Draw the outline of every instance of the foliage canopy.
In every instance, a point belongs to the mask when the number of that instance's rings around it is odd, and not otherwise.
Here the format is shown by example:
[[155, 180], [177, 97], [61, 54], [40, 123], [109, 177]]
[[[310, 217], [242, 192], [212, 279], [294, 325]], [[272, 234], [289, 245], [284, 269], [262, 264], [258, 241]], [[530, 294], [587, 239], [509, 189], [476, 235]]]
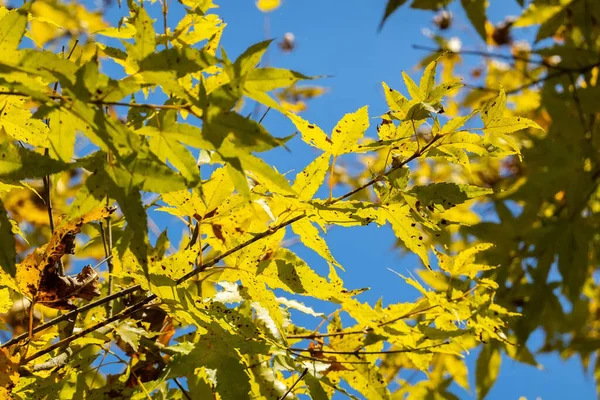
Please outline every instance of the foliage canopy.
[[[462, 56], [441, 33], [433, 38], [441, 48], [422, 62], [424, 70], [418, 83], [404, 72], [402, 92], [382, 83], [388, 109], [372, 111], [365, 106], [341, 117], [330, 133], [299, 115], [304, 105], [287, 100], [310, 91], [297, 84], [315, 79], [298, 72], [267, 66], [262, 60], [272, 41], [254, 44], [233, 61], [219, 44], [224, 27], [211, 0], [156, 4], [128, 2], [119, 26], [110, 26], [80, 5], [43, 0], [12, 9], [0, 7], [0, 310], [11, 338], [0, 345], [0, 393], [16, 398], [282, 398], [305, 394], [315, 399], [331, 398], [336, 392], [367, 398], [457, 398], [452, 383], [469, 390], [464, 353], [482, 345], [476, 372], [478, 397], [485, 397], [496, 379], [502, 355], [536, 365], [526, 339], [539, 327], [547, 334], [544, 350], [581, 355], [586, 364], [595, 349], [596, 286], [592, 275], [596, 268], [598, 163], [596, 113], [599, 29], [582, 23], [584, 2], [533, 2], [516, 21], [494, 29], [485, 18], [485, 2], [460, 1], [476, 31], [490, 44], [509, 45], [498, 29], [539, 24], [538, 42], [558, 30], [562, 36], [551, 46], [533, 52], [513, 46], [514, 67], [504, 70], [491, 60], [480, 74], [487, 87], [466, 91], [455, 69]], [[390, 225], [401, 248], [417, 255], [423, 265], [417, 277], [399, 275], [399, 283], [415, 288], [422, 295], [413, 302], [371, 305], [359, 299], [364, 289], [345, 287], [343, 269], [324, 238], [329, 226]], [[259, 120], [241, 114], [249, 100], [286, 116], [317, 156], [293, 177], [264, 161], [265, 152], [288, 145], [291, 138], [275, 136]], [[167, 231], [150, 233], [153, 215], [172, 215], [187, 232], [179, 243], [170, 243]], [[321, 274], [292, 250], [288, 238], [295, 237], [329, 266], [328, 274]], [[338, 167], [339, 158], [362, 159], [366, 168], [353, 173]], [[492, 205], [500, 222], [479, 219], [477, 204]], [[405, 384], [397, 372], [408, 369], [424, 372], [422, 380]], [[167, 24], [169, 7], [179, 7], [186, 11], [174, 27]], [[411, 7], [438, 10], [449, 3], [414, 0]], [[305, 304], [333, 303], [337, 310], [328, 316]], [[389, 0], [381, 24], [400, 8], [405, 2]], [[321, 321], [316, 328], [300, 325], [297, 311]], [[279, 1], [259, 1], [256, 6], [268, 13]], [[550, 280], [550, 268], [556, 264], [562, 280]], [[101, 264], [75, 269], [87, 257]], [[350, 188], [346, 194], [333, 196], [334, 186]], [[106, 65], [118, 66], [120, 74], [106, 74]], [[366, 134], [373, 120], [377, 121], [373, 134]], [[600, 16], [600, 6], [593, 5], [592, 15]], [[61, 54], [49, 50], [64, 45]]]

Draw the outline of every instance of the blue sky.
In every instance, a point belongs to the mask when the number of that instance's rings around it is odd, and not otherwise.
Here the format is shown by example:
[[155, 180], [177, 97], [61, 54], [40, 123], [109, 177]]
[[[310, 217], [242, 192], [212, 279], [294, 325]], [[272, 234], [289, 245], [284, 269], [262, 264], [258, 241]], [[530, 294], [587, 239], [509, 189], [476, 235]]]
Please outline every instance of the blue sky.
[[[227, 24], [222, 43], [231, 58], [235, 58], [251, 45], [268, 38], [281, 39], [286, 32], [291, 32], [296, 36], [297, 48], [286, 55], [273, 46], [267, 55], [270, 66], [294, 69], [308, 75], [326, 75], [331, 77], [315, 82], [328, 88], [328, 94], [308, 102], [308, 110], [301, 115], [328, 132], [344, 114], [369, 104], [370, 116], [380, 115], [387, 110], [380, 82], [385, 81], [393, 88], [403, 91], [401, 71], [405, 70], [415, 78], [421, 73], [413, 68], [426, 53], [411, 48], [413, 44], [431, 45], [431, 41], [422, 34], [423, 28], [433, 29], [432, 13], [415, 10], [405, 6], [391, 17], [382, 31], [378, 33], [377, 29], [386, 1], [332, 0], [283, 0], [283, 6], [267, 16], [256, 9], [253, 0], [222, 0], [218, 12]], [[389, 227], [368, 226], [354, 229], [334, 228], [327, 234], [327, 239], [333, 254], [346, 270], [342, 277], [350, 289], [368, 286], [372, 290], [360, 296], [361, 300], [373, 303], [383, 296], [384, 303], [415, 300], [418, 294], [387, 268], [406, 274], [420, 266], [415, 256], [401, 256], [397, 250], [393, 250], [394, 237]], [[596, 398], [592, 374], [584, 375], [579, 360], [573, 359], [566, 362], [553, 355], [538, 358], [544, 370], [516, 363], [505, 357], [498, 381], [489, 394], [488, 399], [518, 399], [521, 395], [531, 399]], [[266, 159], [283, 172], [290, 171], [292, 177], [315, 157], [316, 153], [296, 137], [289, 144], [291, 154], [283, 150], [276, 150], [266, 155]], [[455, 17], [453, 33], [461, 37], [464, 47], [483, 50], [483, 44], [462, 13], [455, 5], [452, 9]], [[282, 137], [294, 132], [294, 126], [275, 112], [270, 112], [263, 123], [273, 135]], [[520, 13], [515, 0], [492, 1], [488, 16], [495, 23], [506, 15]], [[327, 274], [327, 268], [324, 262], [299, 245], [295, 250], [320, 273]], [[177, 222], [159, 213], [150, 215], [161, 229]], [[475, 387], [474, 377], [476, 353], [468, 356], [471, 385]], [[482, 60], [468, 57], [462, 67], [467, 71]], [[108, 15], [111, 22], [116, 23], [123, 12], [114, 8]], [[470, 394], [457, 387], [455, 393], [461, 398], [474, 398], [474, 391]], [[178, 227], [169, 231], [175, 244], [181, 232]], [[311, 328], [317, 325], [317, 320], [307, 320], [306, 326]], [[531, 340], [534, 345], [540, 342], [540, 334]], [[171, 27], [177, 20], [177, 15], [171, 15]], [[368, 133], [374, 135], [376, 121]], [[319, 308], [318, 311], [329, 312], [331, 308]], [[248, 104], [246, 111], [252, 111], [253, 104]], [[530, 36], [533, 32], [525, 31], [523, 35]], [[149, 8], [160, 9], [157, 3]], [[268, 17], [268, 32], [264, 27]], [[161, 24], [157, 22], [156, 28], [159, 32]]]

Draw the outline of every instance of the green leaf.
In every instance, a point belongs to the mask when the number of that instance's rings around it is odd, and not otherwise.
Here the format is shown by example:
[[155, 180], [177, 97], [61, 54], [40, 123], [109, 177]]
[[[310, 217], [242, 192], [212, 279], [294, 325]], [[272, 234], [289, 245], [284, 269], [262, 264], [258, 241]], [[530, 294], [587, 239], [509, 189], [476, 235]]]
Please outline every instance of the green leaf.
[[85, 184], [80, 187], [70, 208], [69, 213], [69, 217], [73, 220], [86, 214], [99, 206], [101, 202], [105, 197], [109, 189], [109, 179], [106, 179], [106, 174], [104, 170], [100, 170], [89, 175], [85, 181]]
[[[143, 205], [141, 195], [139, 189], [121, 186], [122, 182], [112, 176], [103, 169], [97, 170], [96, 187], [101, 183], [107, 186], [110, 198], [115, 199], [118, 203], [127, 223], [127, 233], [132, 236], [129, 246], [145, 274], [148, 272], [148, 249], [149, 243], [147, 229], [148, 229], [146, 208]], [[85, 198], [91, 202], [93, 198], [96, 198], [95, 192], [95, 187], [89, 188], [91, 196]]]
[[427, 99], [435, 84], [436, 70], [438, 61], [436, 59], [427, 65], [421, 78], [419, 86], [419, 90], [421, 94], [421, 99]]
[[0, 143], [0, 178], [12, 180], [22, 180], [28, 178], [36, 178], [66, 170], [70, 167], [69, 164], [46, 157], [23, 147], [18, 147], [9, 142]]
[[501, 362], [501, 356], [498, 348], [492, 345], [485, 345], [480, 353], [476, 363], [476, 384], [477, 396], [480, 400], [484, 399], [495, 382], [498, 376]]
[[204, 122], [202, 136], [213, 144], [214, 148], [218, 149], [222, 147], [225, 140], [229, 137], [230, 147], [234, 148], [238, 151], [253, 152], [261, 152], [270, 150], [283, 144], [283, 141], [270, 135], [268, 131], [259, 123], [248, 118], [242, 116], [236, 112], [228, 111], [218, 111], [207, 115]]
[[122, 159], [120, 164], [114, 165], [105, 163], [104, 167], [108, 175], [110, 175], [115, 184], [128, 190], [136, 189], [158, 193], [163, 193], [185, 189], [188, 184], [182, 175], [177, 173], [159, 160], [153, 154], [133, 153], [127, 157]]
[[256, 68], [258, 69], [251, 70], [245, 81], [245, 90], [265, 92], [290, 86], [301, 80], [307, 80], [312, 78], [297, 72], [285, 69], [275, 68]]
[[3, 271], [14, 277], [16, 272], [16, 252], [14, 235], [12, 232], [12, 226], [9, 219], [2, 200], [0, 200], [0, 266]]
[[592, 243], [592, 232], [585, 226], [570, 225], [566, 226], [563, 225], [562, 233], [557, 239], [555, 246], [558, 256], [558, 269], [562, 277], [563, 287], [563, 293], [573, 302], [580, 298], [584, 286], [588, 277], [587, 270], [589, 266], [589, 255], [592, 250], [589, 243]]
[[11, 61], [11, 57], [17, 49], [26, 29], [27, 23], [27, 11], [23, 8], [21, 8], [12, 10], [1, 19], [0, 20], [0, 60], [5, 61]]
[[160, 131], [160, 133], [151, 137], [148, 142], [150, 151], [158, 157], [158, 159], [164, 163], [170, 162], [188, 182], [195, 182], [199, 180], [199, 171], [194, 158], [188, 149], [176, 140], [169, 137], [169, 135], [164, 132]]
[[52, 111], [48, 116], [50, 122], [49, 127], [48, 139], [50, 154], [56, 158], [65, 162], [69, 162], [73, 156], [76, 137], [76, 122], [73, 115], [70, 113], [59, 108]]
[[528, 7], [519, 17], [514, 24], [515, 27], [524, 27], [542, 24], [549, 20], [562, 11], [564, 7], [562, 4], [567, 4], [572, 1], [562, 2], [548, 2], [536, 1], [530, 3]]
[[159, 85], [162, 91], [171, 96], [172, 95], [185, 100], [190, 103], [200, 107], [203, 97], [199, 97], [196, 93], [189, 93], [182, 85], [179, 79], [195, 73], [200, 73], [203, 69], [216, 64], [217, 60], [212, 55], [205, 51], [187, 47], [182, 48], [171, 48], [155, 53], [150, 54], [142, 60], [138, 62], [139, 70], [136, 76], [138, 82], [148, 85]]
[[536, 123], [526, 118], [514, 116], [515, 117], [505, 117], [504, 113], [506, 106], [506, 95], [504, 90], [502, 87], [497, 98], [487, 103], [480, 113], [484, 126], [484, 133], [492, 135], [503, 135], [531, 127], [538, 129], [543, 129]]
[[329, 164], [331, 156], [329, 153], [323, 153], [309, 164], [305, 169], [297, 174], [292, 188], [297, 194], [299, 200], [311, 200], [323, 183], [329, 168]]
[[355, 148], [358, 143], [358, 140], [364, 137], [364, 134], [369, 125], [368, 109], [366, 105], [353, 113], [346, 114], [336, 125], [332, 134], [332, 139], [333, 143], [331, 149], [331, 153], [335, 156], [337, 156], [351, 152]]
[[338, 202], [334, 204], [328, 204], [327, 201], [319, 200], [315, 200], [311, 202], [315, 216], [311, 216], [312, 221], [319, 224], [324, 230], [328, 224], [332, 224], [347, 227], [368, 225], [369, 223], [376, 222], [381, 225], [385, 223], [385, 218], [377, 211], [377, 207], [373, 204], [368, 202], [350, 201]]
[[137, 327], [133, 326], [131, 322], [122, 322], [124, 323], [117, 324], [114, 328], [115, 334], [119, 336], [119, 338], [132, 347], [135, 352], [137, 352], [139, 348], [139, 342], [142, 336], [144, 336], [147, 334], [145, 330]]
[[408, 0], [388, 0], [384, 13], [384, 15], [381, 21], [378, 29], [381, 30], [388, 17], [392, 14]]
[[553, 36], [561, 27], [568, 19], [569, 12], [567, 10], [568, 4], [562, 11], [554, 15], [549, 19], [542, 23], [536, 35], [535, 41], [536, 43], [542, 40]]
[[416, 9], [429, 10], [436, 11], [445, 6], [448, 4], [448, 0], [414, 0], [411, 4], [411, 8]]
[[226, 163], [225, 168], [229, 176], [235, 187], [238, 191], [245, 199], [250, 200], [251, 196], [250, 190], [247, 179], [240, 161], [238, 157], [233, 157], [229, 158], [223, 158]]
[[153, 26], [153, 22], [143, 6], [137, 9], [137, 13], [135, 19], [135, 24], [136, 32], [134, 37], [135, 43], [133, 47], [129, 51], [129, 55], [136, 60], [140, 61], [154, 52], [156, 48], [156, 35]]
[[233, 68], [235, 72], [235, 78], [243, 77], [247, 74], [256, 69], [258, 65], [264, 54], [273, 40], [265, 40], [249, 47], [243, 54], [238, 57], [234, 63]]
[[487, 37], [485, 29], [486, 17], [485, 13], [487, 5], [487, 0], [461, 0], [461, 3], [464, 10], [471, 23], [477, 32], [484, 41], [485, 42], [487, 41]]
[[266, 351], [260, 343], [252, 345], [252, 341], [248, 341], [243, 337], [228, 332], [216, 323], [212, 323], [192, 346], [191, 351], [173, 356], [170, 364], [171, 368], [170, 374], [177, 376], [193, 376], [196, 368], [203, 367], [215, 370], [216, 376], [216, 391], [223, 400], [235, 400], [248, 398], [251, 388], [249, 380], [248, 365], [240, 355], [252, 351], [252, 353]]
[[489, 188], [484, 188], [472, 185], [449, 183], [437, 183], [421, 186], [415, 186], [408, 193], [415, 195], [421, 202], [422, 206], [427, 206], [431, 204], [441, 205], [445, 209], [451, 208], [458, 204], [461, 204], [468, 200], [493, 193], [493, 190]]
[[327, 400], [331, 398], [325, 390], [322, 385], [319, 379], [312, 375], [313, 374], [308, 373], [304, 379], [306, 382], [310, 396], [311, 400]]

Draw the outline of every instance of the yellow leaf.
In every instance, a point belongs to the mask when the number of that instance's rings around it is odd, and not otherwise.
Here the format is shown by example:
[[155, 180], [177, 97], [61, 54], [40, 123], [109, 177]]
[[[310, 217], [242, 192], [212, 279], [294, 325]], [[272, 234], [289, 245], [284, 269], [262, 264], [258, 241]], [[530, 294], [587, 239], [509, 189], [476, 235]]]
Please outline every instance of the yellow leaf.
[[419, 87], [406, 72], [402, 71], [402, 75], [409, 94], [413, 100], [421, 101], [424, 100], [421, 94], [421, 91]]
[[315, 125], [310, 123], [307, 121], [296, 115], [291, 113], [287, 113], [288, 116], [293, 123], [300, 132], [303, 140], [308, 144], [315, 147], [325, 151], [330, 151], [331, 147], [332, 140], [324, 133], [322, 129]]
[[351, 152], [357, 144], [359, 139], [363, 138], [365, 132], [369, 125], [368, 112], [366, 105], [353, 113], [346, 114], [336, 125], [332, 133], [332, 138], [333, 144], [331, 150], [332, 154], [336, 156]]
[[329, 167], [329, 162], [331, 157], [329, 153], [323, 153], [309, 164], [305, 169], [297, 174], [292, 188], [297, 194], [299, 200], [311, 200], [315, 194], [323, 183]]
[[1, 288], [0, 289], [0, 313], [5, 313], [11, 308], [12, 304], [10, 293], [9, 289], [5, 287]]
[[42, 120], [31, 118], [31, 113], [26, 106], [28, 100], [24, 97], [10, 96], [4, 95], [0, 97], [0, 108], [1, 114], [0, 121], [0, 125], [6, 133], [16, 139], [37, 147], [47, 147], [48, 133], [48, 128]]
[[404, 243], [407, 248], [419, 256], [427, 268], [431, 268], [429, 264], [427, 250], [424, 244], [422, 233], [415, 225], [414, 220], [411, 216], [409, 206], [400, 204], [392, 204], [381, 209], [387, 219], [390, 223], [397, 237]]
[[293, 224], [292, 228], [295, 233], [298, 234], [303, 244], [314, 251], [330, 263], [341, 268], [341, 265], [334, 259], [325, 241], [320, 235], [316, 227], [309, 221], [305, 219], [301, 219]]

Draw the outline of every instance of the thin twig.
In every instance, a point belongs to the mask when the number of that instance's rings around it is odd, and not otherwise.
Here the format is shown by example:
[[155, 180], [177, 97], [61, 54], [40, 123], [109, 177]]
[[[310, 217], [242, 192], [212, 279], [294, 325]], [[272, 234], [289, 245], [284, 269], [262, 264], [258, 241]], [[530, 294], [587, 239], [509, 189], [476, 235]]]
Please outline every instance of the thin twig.
[[329, 337], [333, 337], [349, 335], [356, 334], [367, 334], [373, 331], [373, 328], [365, 328], [365, 329], [349, 331], [344, 331], [325, 333], [320, 333], [314, 332], [310, 334], [288, 335], [285, 337], [288, 339], [312, 339]]
[[271, 107], [268, 107], [258, 122], [260, 124], [262, 123], [264, 119], [267, 115], [271, 109]]
[[485, 58], [489, 58], [502, 59], [512, 61], [517, 60], [531, 63], [549, 68], [563, 70], [563, 68], [553, 65], [544, 60], [535, 60], [520, 56], [516, 55], [511, 55], [496, 53], [481, 51], [473, 50], [469, 50], [451, 51], [451, 50], [413, 44], [412, 49], [430, 51], [438, 53], [446, 53], [460, 55], [468, 55], [479, 56]]
[[410, 348], [394, 350], [368, 351], [343, 351], [315, 349], [289, 348], [289, 351], [296, 352], [300, 352], [319, 353], [326, 354], [349, 355], [357, 355], [355, 356], [364, 355], [393, 354], [404, 353], [409, 353], [422, 351], [443, 346], [444, 345], [449, 344], [449, 341], [444, 341], [444, 342], [428, 346], [414, 348]]
[[[133, 108], [147, 108], [159, 110], [165, 109], [168, 110], [190, 110], [193, 104], [186, 103], [188, 104], [177, 105], [171, 104], [167, 104], [159, 105], [161, 104], [138, 103], [116, 102], [111, 102], [99, 100], [93, 100], [88, 103], [104, 106], [121, 106]], [[70, 99], [68, 98], [64, 97], [66, 99]]]
[[288, 349], [289, 352], [294, 355], [305, 359], [317, 362], [319, 362], [327, 364], [351, 364], [366, 365], [371, 364], [370, 362], [366, 361], [353, 361], [335, 360], [331, 360], [323, 358], [319, 358], [308, 356], [303, 355], [299, 353], [295, 352], [290, 349]]
[[27, 363], [66, 345], [77, 339], [85, 336], [111, 323], [128, 316], [144, 308], [145, 304], [159, 297], [155, 295], [151, 295], [131, 306], [124, 309], [111, 317], [105, 319], [96, 324], [84, 329], [79, 332], [61, 340], [37, 352], [26, 358], [23, 363]]
[[167, 36], [168, 32], [168, 24], [167, 20], [168, 10], [168, 0], [160, 0], [162, 8], [163, 23], [163, 27], [165, 38], [165, 49], [169, 49], [169, 41]]
[[[106, 241], [103, 237], [103, 239], [106, 243], [105, 250], [105, 255], [107, 259], [108, 281], [107, 295], [112, 295], [114, 288], [113, 289], [114, 283], [113, 275], [112, 250], [113, 245], [112, 232], [112, 223], [111, 216], [107, 215], [106, 219], [107, 229], [107, 234]], [[112, 300], [107, 303], [107, 316], [110, 317], [113, 315], [113, 302]], [[106, 199], [106, 204], [107, 208], [110, 208], [110, 198], [107, 194]], [[107, 163], [111, 164], [111, 154], [109, 151], [107, 154]]]
[[173, 380], [179, 388], [183, 394], [188, 400], [192, 400], [191, 396], [188, 393], [183, 386], [179, 381], [177, 378], [173, 378]]
[[301, 374], [298, 378], [293, 384], [279, 399], [280, 400], [282, 400], [286, 398], [291, 392], [294, 388], [304, 377], [308, 372], [308, 368], [305, 368]]
[[[193, 105], [188, 103], [182, 105], [166, 104], [136, 103], [119, 102], [113, 101], [91, 100], [86, 103], [102, 106], [121, 106], [133, 108], [147, 108], [159, 110], [163, 109], [172, 110], [186, 110], [190, 111]], [[62, 100], [67, 102], [73, 100], [69, 97], [56, 93], [44, 93], [48, 98], [56, 100]], [[0, 95], [26, 97], [32, 97], [28, 93], [16, 91], [0, 91]]]
[[570, 73], [569, 78], [573, 89], [572, 93], [573, 97], [581, 124], [583, 129], [584, 137], [588, 132], [587, 128], [587, 124], [585, 114], [578, 93], [576, 85], [576, 80], [572, 73]]

